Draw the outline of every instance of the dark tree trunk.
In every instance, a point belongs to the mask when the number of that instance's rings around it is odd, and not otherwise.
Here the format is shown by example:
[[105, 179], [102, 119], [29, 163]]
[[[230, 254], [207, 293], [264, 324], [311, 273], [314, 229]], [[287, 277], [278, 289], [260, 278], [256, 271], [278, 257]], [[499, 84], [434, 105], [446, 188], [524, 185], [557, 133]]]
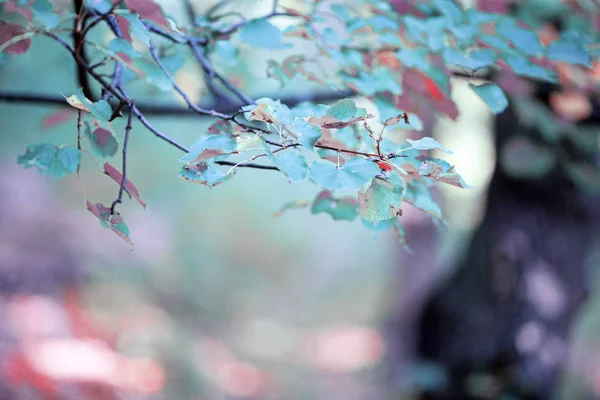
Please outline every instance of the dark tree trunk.
[[[584, 194], [567, 179], [559, 167], [541, 180], [519, 180], [508, 176], [498, 165], [489, 187], [485, 217], [473, 236], [466, 252], [450, 276], [433, 289], [417, 320], [418, 358], [441, 364], [448, 373], [448, 386], [442, 391], [427, 393], [423, 398], [444, 399], [493, 399], [509, 393], [523, 398], [550, 399], [568, 351], [569, 331], [587, 292], [586, 260], [598, 223], [593, 198]], [[521, 135], [540, 139], [539, 132], [520, 126], [514, 113], [509, 109], [496, 119], [497, 150], [510, 136]]]

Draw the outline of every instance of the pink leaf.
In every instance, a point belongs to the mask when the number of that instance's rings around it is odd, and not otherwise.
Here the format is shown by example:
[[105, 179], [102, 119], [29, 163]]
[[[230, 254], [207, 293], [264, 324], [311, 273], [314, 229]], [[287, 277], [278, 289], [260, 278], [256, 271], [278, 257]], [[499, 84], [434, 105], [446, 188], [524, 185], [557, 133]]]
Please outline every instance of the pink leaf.
[[[125, 188], [129, 194], [133, 197], [145, 208], [147, 208], [147, 204], [143, 201], [140, 195], [138, 190], [132, 182], [128, 178], [125, 182]], [[123, 177], [121, 173], [111, 165], [108, 163], [104, 163], [104, 170], [105, 174], [112, 178], [116, 183], [120, 185], [122, 181]]]
[[155, 23], [162, 28], [170, 32], [171, 30], [170, 26], [160, 6], [152, 0], [125, 0], [126, 6], [132, 11], [136, 13], [141, 17]]

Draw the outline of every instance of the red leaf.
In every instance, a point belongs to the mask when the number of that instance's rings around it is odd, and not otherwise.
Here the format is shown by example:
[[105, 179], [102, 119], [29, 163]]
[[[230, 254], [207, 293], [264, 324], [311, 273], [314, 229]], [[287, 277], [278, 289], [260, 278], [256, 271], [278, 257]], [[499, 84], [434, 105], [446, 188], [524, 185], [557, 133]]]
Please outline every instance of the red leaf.
[[[26, 33], [25, 28], [17, 24], [8, 23], [0, 20], [0, 45], [5, 43], [16, 37]], [[31, 39], [23, 39], [9, 46], [2, 51], [9, 53], [16, 54], [20, 54], [26, 52], [29, 48], [31, 44]]]
[[44, 118], [41, 123], [41, 127], [47, 129], [66, 122], [71, 118], [77, 114], [76, 110], [72, 108], [65, 108], [51, 113]]
[[125, 0], [126, 6], [132, 11], [136, 13], [141, 17], [145, 19], [149, 20], [155, 23], [167, 31], [171, 32], [170, 26], [160, 6], [152, 0]]
[[378, 164], [379, 168], [385, 171], [389, 171], [388, 172], [392, 170], [392, 167], [387, 163], [383, 161], [377, 161], [377, 166]]
[[441, 90], [433, 80], [426, 75], [422, 73], [420, 73], [422, 79], [427, 91], [431, 97], [437, 101], [441, 101], [443, 99], [444, 95], [443, 91]]
[[115, 17], [124, 39], [131, 43], [133, 40], [131, 35], [129, 31], [131, 25], [128, 19], [116, 13]]
[[15, 13], [20, 15], [24, 18], [29, 22], [32, 22], [33, 18], [32, 12], [30, 9], [23, 7], [18, 6], [15, 1], [11, 1], [4, 3], [4, 10], [2, 10], [6, 13]]
[[[138, 190], [132, 182], [128, 178], [125, 182], [125, 188], [129, 194], [133, 197], [145, 208], [147, 208], [147, 204], [143, 201], [140, 195]], [[123, 177], [121, 173], [111, 165], [108, 163], [104, 163], [104, 170], [105, 174], [112, 178], [116, 183], [120, 185], [123, 179]]]

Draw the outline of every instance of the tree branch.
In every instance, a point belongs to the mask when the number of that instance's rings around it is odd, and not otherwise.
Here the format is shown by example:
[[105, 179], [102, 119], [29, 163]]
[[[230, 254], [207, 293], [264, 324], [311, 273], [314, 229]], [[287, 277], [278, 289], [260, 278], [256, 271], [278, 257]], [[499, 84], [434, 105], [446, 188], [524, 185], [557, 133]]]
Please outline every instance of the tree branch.
[[125, 128], [125, 134], [123, 146], [122, 151], [122, 177], [117, 198], [113, 202], [111, 206], [111, 215], [115, 214], [115, 209], [116, 205], [122, 203], [122, 198], [126, 183], [127, 179], [127, 151], [130, 133], [132, 126], [132, 119], [134, 107], [132, 102], [129, 109], [127, 124]]

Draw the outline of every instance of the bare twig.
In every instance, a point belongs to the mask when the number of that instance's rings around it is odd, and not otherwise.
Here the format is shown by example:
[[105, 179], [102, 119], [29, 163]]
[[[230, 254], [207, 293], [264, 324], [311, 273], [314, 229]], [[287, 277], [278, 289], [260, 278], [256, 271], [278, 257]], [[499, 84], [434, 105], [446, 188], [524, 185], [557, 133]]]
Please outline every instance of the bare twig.
[[122, 203], [122, 198], [126, 183], [127, 179], [127, 151], [130, 134], [132, 127], [132, 117], [134, 113], [133, 100], [130, 105], [128, 116], [127, 124], [125, 128], [125, 134], [122, 151], [122, 177], [117, 198], [113, 202], [111, 206], [111, 215], [114, 215], [116, 205]]

